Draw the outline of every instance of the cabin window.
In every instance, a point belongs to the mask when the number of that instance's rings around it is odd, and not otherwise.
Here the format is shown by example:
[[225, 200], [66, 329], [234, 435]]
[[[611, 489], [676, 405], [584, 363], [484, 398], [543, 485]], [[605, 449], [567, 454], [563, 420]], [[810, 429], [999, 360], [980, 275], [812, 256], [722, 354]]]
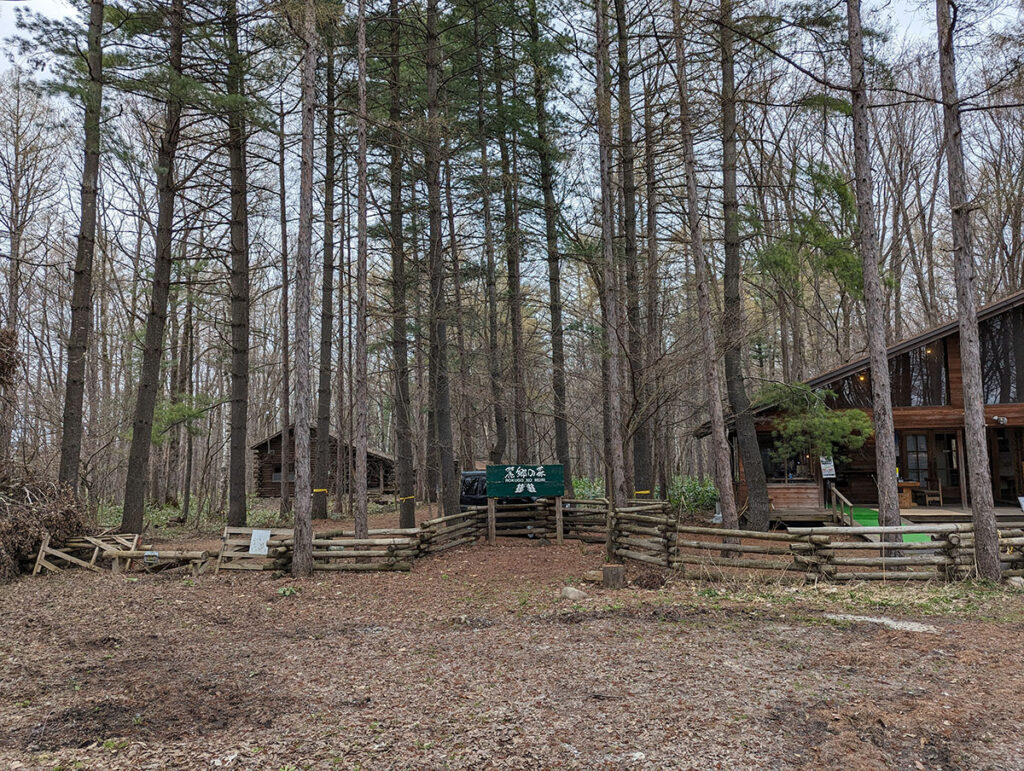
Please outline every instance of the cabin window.
[[[281, 464], [275, 464], [271, 482], [277, 483], [281, 483], [282, 479], [282, 468]], [[295, 471], [294, 464], [289, 464], [289, 482], [295, 482]]]
[[1016, 308], [979, 323], [980, 349], [983, 385], [986, 404], [1024, 403], [1024, 308]]
[[834, 409], [850, 409], [855, 408], [868, 409], [872, 407], [870, 371], [866, 369], [841, 380], [828, 384], [826, 388], [834, 392], [836, 397], [828, 399], [830, 407]]
[[762, 447], [761, 452], [763, 466], [767, 481], [771, 483], [805, 481], [813, 481], [813, 473], [810, 463], [810, 456], [804, 452], [790, 457], [780, 458], [767, 447]]
[[948, 404], [948, 385], [945, 340], [937, 340], [897, 356], [890, 360], [890, 366], [892, 405], [896, 407], [909, 407], [940, 406]]
[[918, 482], [923, 486], [927, 486], [928, 480], [929, 459], [928, 452], [928, 438], [926, 434], [907, 434], [906, 439], [906, 466], [903, 471], [903, 476], [906, 480]]

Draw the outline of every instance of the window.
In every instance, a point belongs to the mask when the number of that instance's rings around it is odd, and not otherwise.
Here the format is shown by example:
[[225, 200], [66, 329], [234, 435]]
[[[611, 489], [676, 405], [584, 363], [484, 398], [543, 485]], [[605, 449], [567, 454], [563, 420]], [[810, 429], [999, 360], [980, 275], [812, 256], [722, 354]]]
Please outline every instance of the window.
[[1016, 308], [979, 323], [980, 349], [983, 385], [986, 403], [995, 404], [1018, 403], [1024, 401], [1024, 308]]
[[837, 395], [833, 398], [828, 400], [830, 405], [833, 409], [872, 408], [872, 402], [870, 372], [866, 369], [860, 372], [838, 381], [829, 384], [825, 387]]
[[[272, 476], [272, 482], [277, 483], [281, 483], [282, 479], [282, 468], [281, 464], [274, 465], [274, 470]], [[289, 472], [289, 482], [295, 482], [295, 475], [294, 464], [289, 464], [290, 471]]]
[[810, 457], [804, 452], [788, 458], [778, 458], [768, 446], [762, 445], [761, 450], [762, 462], [766, 477], [768, 482], [803, 481], [813, 480], [813, 472], [810, 465]]
[[906, 439], [906, 467], [903, 471], [903, 476], [906, 480], [919, 482], [923, 486], [927, 486], [929, 465], [928, 448], [928, 438], [926, 434], [907, 434]]
[[947, 389], [948, 383], [945, 340], [937, 340], [899, 355], [890, 360], [891, 390], [893, 407], [939, 406], [948, 404]]

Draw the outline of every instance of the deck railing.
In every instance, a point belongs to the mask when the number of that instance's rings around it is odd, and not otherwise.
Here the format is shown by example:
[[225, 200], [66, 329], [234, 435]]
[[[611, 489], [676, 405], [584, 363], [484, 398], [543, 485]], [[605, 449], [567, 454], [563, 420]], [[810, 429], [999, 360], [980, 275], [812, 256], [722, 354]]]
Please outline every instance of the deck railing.
[[829, 482], [830, 503], [830, 507], [833, 514], [833, 520], [838, 521], [848, 526], [853, 527], [855, 523], [853, 515], [853, 505], [836, 487], [834, 482]]

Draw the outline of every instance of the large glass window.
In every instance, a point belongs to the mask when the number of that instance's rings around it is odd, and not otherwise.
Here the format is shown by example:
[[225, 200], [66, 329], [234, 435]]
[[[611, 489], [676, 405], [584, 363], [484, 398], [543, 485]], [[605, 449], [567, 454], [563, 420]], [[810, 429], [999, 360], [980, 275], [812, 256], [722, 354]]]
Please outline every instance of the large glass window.
[[853, 408], [870, 409], [872, 405], [871, 385], [869, 371], [865, 370], [838, 381], [829, 384], [824, 386], [835, 393], [835, 397], [829, 400], [829, 406], [835, 409], [849, 409]]
[[984, 392], [987, 404], [1024, 403], [1024, 308], [1015, 308], [979, 323], [980, 348]]
[[938, 340], [894, 357], [890, 362], [891, 390], [893, 407], [941, 406], [948, 403], [947, 392], [947, 370], [944, 340]]
[[767, 481], [776, 483], [781, 482], [810, 481], [814, 478], [809, 455], [805, 453], [799, 453], [791, 457], [780, 458], [770, 448], [770, 442], [765, 442], [761, 448], [762, 461]]

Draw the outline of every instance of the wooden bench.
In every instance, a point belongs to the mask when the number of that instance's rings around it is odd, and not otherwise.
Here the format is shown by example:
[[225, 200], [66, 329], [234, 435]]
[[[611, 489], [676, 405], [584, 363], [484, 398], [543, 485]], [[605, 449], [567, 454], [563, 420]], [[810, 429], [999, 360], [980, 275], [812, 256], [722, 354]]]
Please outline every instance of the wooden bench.
[[[221, 549], [219, 553], [214, 573], [215, 577], [220, 570], [254, 570], [277, 569], [287, 567], [286, 563], [291, 548], [284, 545], [283, 541], [293, 538], [294, 532], [292, 528], [269, 528], [229, 527], [224, 529]], [[250, 551], [253, 531], [270, 531], [267, 554], [255, 554]]]
[[942, 508], [943, 504], [943, 499], [941, 489], [941, 487], [936, 489], [926, 488], [920, 488], [914, 491], [922, 497], [924, 506], [936, 505]]

